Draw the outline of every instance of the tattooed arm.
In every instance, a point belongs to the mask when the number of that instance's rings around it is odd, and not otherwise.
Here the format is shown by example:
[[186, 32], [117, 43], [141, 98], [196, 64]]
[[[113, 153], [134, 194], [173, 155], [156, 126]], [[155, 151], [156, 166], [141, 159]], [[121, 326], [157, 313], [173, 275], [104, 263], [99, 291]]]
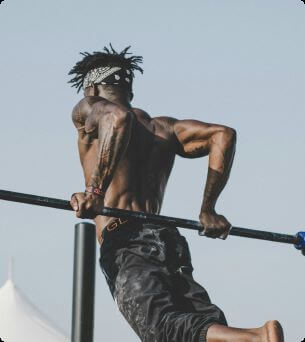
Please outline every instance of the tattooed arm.
[[92, 106], [92, 109], [85, 122], [85, 131], [87, 135], [98, 139], [98, 148], [96, 161], [92, 168], [93, 171], [90, 177], [86, 177], [86, 193], [77, 193], [72, 196], [71, 204], [76, 213], [76, 217], [89, 218], [94, 218], [98, 210], [103, 204], [103, 198], [112, 179], [117, 166], [125, 152], [129, 142], [134, 119], [134, 113], [125, 111], [113, 104], [105, 104], [101, 101]]
[[88, 186], [100, 189], [102, 193], [105, 193], [112, 179], [115, 170], [124, 153], [125, 152], [129, 142], [134, 117], [132, 112], [127, 112], [120, 109], [113, 105], [108, 105], [107, 108], [95, 108], [86, 123], [86, 131], [88, 132], [96, 130], [98, 135], [98, 140], [99, 144], [98, 149], [98, 159], [90, 180]]
[[205, 189], [199, 218], [204, 228], [205, 235], [213, 238], [220, 237], [224, 239], [227, 237], [231, 225], [224, 216], [216, 214], [215, 205], [220, 194], [226, 184], [229, 177], [234, 157], [236, 140], [236, 132], [231, 128], [219, 125], [209, 124], [194, 120], [174, 121], [173, 129], [178, 141], [178, 149], [177, 153], [181, 156], [187, 158], [197, 158], [209, 155], [209, 166]]

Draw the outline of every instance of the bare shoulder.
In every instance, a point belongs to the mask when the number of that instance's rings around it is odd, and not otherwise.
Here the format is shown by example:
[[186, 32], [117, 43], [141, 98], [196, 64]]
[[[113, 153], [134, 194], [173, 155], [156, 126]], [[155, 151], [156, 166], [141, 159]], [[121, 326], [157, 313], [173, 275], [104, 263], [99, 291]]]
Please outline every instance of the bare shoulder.
[[135, 114], [137, 119], [142, 120], [140, 119], [150, 121], [152, 120], [152, 118], [147, 112], [142, 109], [138, 108], [132, 108], [133, 113]]
[[84, 97], [86, 98], [81, 99], [74, 107], [72, 111], [72, 120], [76, 128], [78, 128], [83, 127], [88, 116], [90, 111], [91, 111], [92, 106], [88, 97]]
[[173, 135], [174, 131], [174, 126], [177, 121], [175, 118], [167, 116], [156, 116], [158, 117], [154, 117], [153, 120], [155, 126], [157, 130], [161, 131], [170, 135]]
[[100, 109], [101, 107], [105, 107], [110, 102], [103, 98], [96, 96], [87, 96], [89, 97], [85, 97], [78, 102], [74, 107], [72, 111], [72, 120], [77, 129], [78, 129], [85, 126], [85, 123], [88, 117], [96, 108]]
[[152, 117], [145, 111], [141, 109], [137, 108], [133, 108], [133, 111], [139, 121], [149, 121], [154, 128], [155, 132], [158, 133], [162, 133], [168, 136], [174, 132], [174, 125], [176, 121], [177, 123], [177, 119], [167, 116], [160, 116]]

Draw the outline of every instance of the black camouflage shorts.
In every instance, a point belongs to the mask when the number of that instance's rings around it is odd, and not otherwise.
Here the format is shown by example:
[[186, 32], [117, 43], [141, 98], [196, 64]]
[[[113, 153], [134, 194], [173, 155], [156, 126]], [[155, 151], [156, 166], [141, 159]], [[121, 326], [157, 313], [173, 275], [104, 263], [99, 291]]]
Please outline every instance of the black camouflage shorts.
[[216, 305], [212, 304], [205, 289], [194, 280], [192, 274], [193, 269], [188, 245], [185, 239], [176, 228], [169, 228], [152, 224], [143, 224], [136, 222], [117, 220], [104, 229], [102, 234], [103, 240], [100, 257], [100, 265], [105, 276], [111, 292], [122, 314], [139, 337], [144, 342], [205, 342], [207, 330], [211, 324], [217, 323], [227, 325], [224, 314]]

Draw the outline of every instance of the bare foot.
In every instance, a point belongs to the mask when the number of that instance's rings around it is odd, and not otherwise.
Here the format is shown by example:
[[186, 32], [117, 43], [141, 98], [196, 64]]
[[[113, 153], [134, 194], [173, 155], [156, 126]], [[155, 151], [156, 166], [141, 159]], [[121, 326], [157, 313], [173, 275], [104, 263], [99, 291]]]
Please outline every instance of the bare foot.
[[258, 328], [261, 334], [261, 342], [284, 342], [284, 337], [283, 330], [279, 322], [274, 320], [273, 321], [269, 321], [265, 323], [265, 324], [262, 328]]

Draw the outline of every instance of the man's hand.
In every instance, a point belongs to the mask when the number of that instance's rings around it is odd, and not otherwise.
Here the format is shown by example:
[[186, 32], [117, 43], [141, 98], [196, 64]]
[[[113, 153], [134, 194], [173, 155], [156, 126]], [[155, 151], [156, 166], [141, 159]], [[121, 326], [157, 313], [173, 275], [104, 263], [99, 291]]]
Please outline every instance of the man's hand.
[[203, 231], [205, 236], [213, 238], [217, 238], [226, 239], [232, 226], [223, 215], [218, 215], [215, 211], [211, 211], [209, 212], [201, 212], [200, 217], [199, 215], [200, 222], [202, 225], [204, 229]]
[[86, 193], [74, 193], [71, 197], [71, 199], [70, 203], [78, 218], [86, 218], [93, 219], [97, 216], [98, 212], [104, 205], [104, 199], [100, 196], [93, 193], [89, 193], [85, 192]]

